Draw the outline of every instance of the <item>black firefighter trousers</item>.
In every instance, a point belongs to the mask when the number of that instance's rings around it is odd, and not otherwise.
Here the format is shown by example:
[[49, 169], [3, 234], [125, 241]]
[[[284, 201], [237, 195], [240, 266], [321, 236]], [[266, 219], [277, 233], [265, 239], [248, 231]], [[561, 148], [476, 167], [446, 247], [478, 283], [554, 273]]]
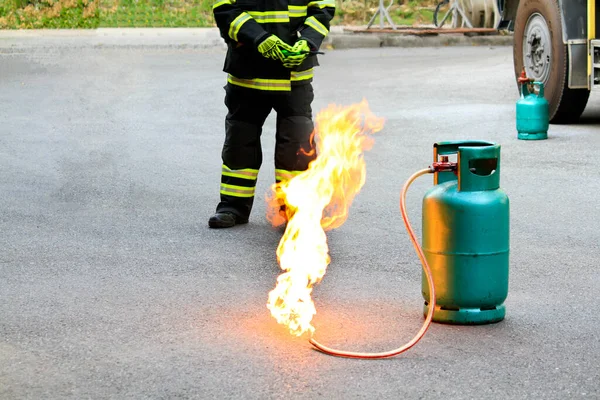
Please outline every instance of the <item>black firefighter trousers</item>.
[[312, 84], [293, 85], [290, 92], [278, 92], [249, 89], [233, 85], [228, 83], [225, 87], [226, 92], [225, 101], [228, 111], [225, 123], [226, 135], [222, 151], [222, 168], [220, 200], [216, 212], [232, 212], [244, 220], [250, 216], [259, 169], [262, 163], [262, 149], [260, 139], [264, 122], [273, 109], [277, 112], [276, 127], [275, 168], [277, 182], [291, 178], [295, 174], [308, 168], [308, 164], [316, 157], [315, 151], [312, 151], [311, 136], [313, 130], [312, 111], [311, 104], [314, 98]]

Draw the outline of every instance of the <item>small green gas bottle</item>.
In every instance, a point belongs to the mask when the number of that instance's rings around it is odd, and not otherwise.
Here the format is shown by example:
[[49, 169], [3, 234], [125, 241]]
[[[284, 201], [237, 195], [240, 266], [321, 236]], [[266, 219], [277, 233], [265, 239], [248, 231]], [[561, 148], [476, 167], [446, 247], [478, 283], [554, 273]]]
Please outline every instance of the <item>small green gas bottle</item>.
[[[538, 82], [526, 77], [525, 69], [521, 75], [518, 80], [521, 94], [519, 99], [516, 104], [516, 126], [518, 134], [518, 139], [525, 140], [540, 140], [547, 139], [547, 133], [549, 126], [549, 106], [548, 102], [544, 97], [544, 83]], [[530, 89], [530, 85], [534, 87], [538, 86], [538, 93]]]
[[[457, 156], [456, 171], [434, 172], [434, 186], [424, 195], [422, 213], [422, 247], [432, 273], [436, 295], [436, 306], [433, 317], [434, 322], [454, 324], [483, 324], [501, 321], [505, 316], [504, 301], [508, 294], [509, 272], [509, 201], [507, 195], [499, 188], [500, 168], [500, 146], [491, 142], [477, 141], [438, 142], [434, 146], [434, 162], [448, 162], [449, 157]], [[426, 277], [422, 276], [422, 290], [425, 301], [424, 314], [428, 309], [429, 290]]]

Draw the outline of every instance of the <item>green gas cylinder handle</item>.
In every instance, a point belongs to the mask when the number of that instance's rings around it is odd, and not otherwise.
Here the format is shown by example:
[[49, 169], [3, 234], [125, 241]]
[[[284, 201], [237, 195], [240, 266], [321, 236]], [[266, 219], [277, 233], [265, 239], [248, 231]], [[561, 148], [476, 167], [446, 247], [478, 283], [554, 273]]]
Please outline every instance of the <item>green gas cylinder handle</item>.
[[537, 81], [532, 81], [534, 82], [530, 82], [522, 83], [522, 88], [523, 96], [531, 94], [536, 94], [529, 91], [528, 86], [530, 84], [536, 86], [538, 86], [539, 90], [536, 96], [542, 98], [544, 97], [544, 86], [543, 82]]
[[544, 97], [544, 86], [543, 82], [536, 81], [532, 83], [534, 86], [538, 86], [539, 87], [539, 91], [537, 95], [539, 97]]
[[493, 146], [494, 143], [486, 141], [446, 141], [444, 142], [440, 142], [434, 143], [434, 161], [438, 161], [437, 158], [438, 155], [447, 155], [454, 154], [458, 153], [459, 147], [470, 147]]
[[459, 169], [456, 173], [447, 171], [434, 173], [434, 185], [440, 184], [446, 182], [459, 180], [459, 190], [467, 191], [474, 190], [485, 190], [490, 189], [500, 183], [495, 180], [499, 177], [499, 172], [494, 174], [493, 179], [487, 179], [488, 177], [475, 175], [471, 173], [468, 160], [477, 158], [484, 159], [492, 159], [497, 158], [496, 162], [499, 168], [499, 146], [492, 142], [485, 141], [471, 140], [466, 141], [447, 141], [434, 143], [433, 162], [439, 162], [439, 156], [455, 154], [459, 154]]
[[500, 178], [500, 151], [501, 145], [494, 144], [490, 146], [476, 147], [461, 147], [459, 151], [458, 187], [458, 191], [475, 191], [494, 190], [499, 188]]

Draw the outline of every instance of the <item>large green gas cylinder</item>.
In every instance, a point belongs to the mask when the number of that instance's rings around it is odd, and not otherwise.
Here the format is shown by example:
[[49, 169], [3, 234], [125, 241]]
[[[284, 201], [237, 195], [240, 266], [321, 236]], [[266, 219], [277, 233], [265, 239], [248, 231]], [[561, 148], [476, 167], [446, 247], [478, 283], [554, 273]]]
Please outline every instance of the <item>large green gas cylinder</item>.
[[[500, 168], [500, 146], [494, 143], [479, 141], [459, 141], [455, 142], [442, 142], [434, 144], [434, 162], [447, 161], [456, 154], [457, 162], [456, 171], [434, 172], [434, 185], [423, 198], [422, 221], [423, 249], [431, 270], [436, 292], [436, 305], [433, 318], [435, 322], [455, 324], [482, 324], [500, 321], [505, 317], [504, 301], [508, 294], [509, 260], [509, 201], [507, 195], [499, 188]], [[425, 301], [424, 313], [427, 314], [429, 293], [426, 277], [422, 277], [422, 290]]]
[[[547, 139], [547, 134], [549, 127], [549, 106], [548, 102], [544, 97], [544, 84], [541, 82], [534, 81], [526, 77], [524, 70], [519, 79], [521, 95], [516, 104], [516, 126], [518, 134], [518, 139], [525, 140], [540, 140]], [[530, 89], [530, 86], [539, 88], [537, 93]]]

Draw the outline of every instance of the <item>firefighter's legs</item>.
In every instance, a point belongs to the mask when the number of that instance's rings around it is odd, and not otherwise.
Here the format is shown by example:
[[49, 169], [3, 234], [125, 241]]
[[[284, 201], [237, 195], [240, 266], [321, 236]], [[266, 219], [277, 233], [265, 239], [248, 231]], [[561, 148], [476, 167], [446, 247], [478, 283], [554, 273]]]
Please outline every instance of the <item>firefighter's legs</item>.
[[222, 168], [220, 194], [220, 202], [216, 209], [216, 213], [209, 221], [209, 226], [215, 228], [228, 227], [241, 223], [247, 222], [251, 212], [259, 169], [262, 162], [262, 152], [260, 138], [264, 122], [271, 110], [267, 97], [260, 91], [236, 87], [228, 84], [226, 88], [225, 103], [228, 109], [225, 124], [226, 135], [222, 151], [223, 164]]
[[314, 98], [313, 86], [309, 83], [292, 87], [292, 91], [274, 105], [277, 115], [275, 162], [276, 182], [284, 181], [289, 179], [308, 168], [309, 163], [317, 157], [311, 142], [311, 137], [314, 127], [312, 119], [312, 109], [311, 104]]
[[275, 156], [276, 180], [286, 180], [291, 176], [307, 169], [310, 162], [317, 156], [311, 147], [311, 137], [314, 127], [312, 119], [312, 109], [311, 104], [314, 98], [312, 84], [293, 86], [291, 92], [282, 97], [280, 101], [276, 102], [273, 107], [277, 113], [276, 143]]

